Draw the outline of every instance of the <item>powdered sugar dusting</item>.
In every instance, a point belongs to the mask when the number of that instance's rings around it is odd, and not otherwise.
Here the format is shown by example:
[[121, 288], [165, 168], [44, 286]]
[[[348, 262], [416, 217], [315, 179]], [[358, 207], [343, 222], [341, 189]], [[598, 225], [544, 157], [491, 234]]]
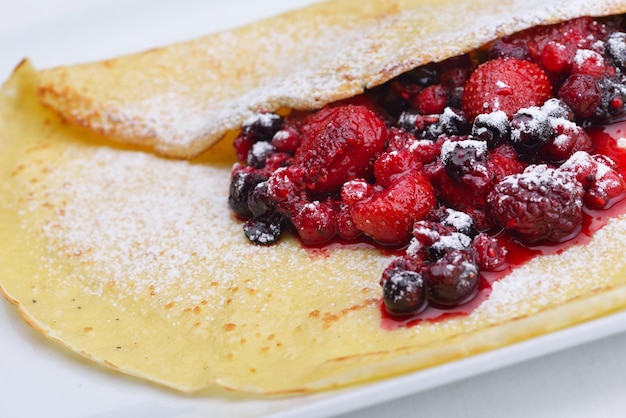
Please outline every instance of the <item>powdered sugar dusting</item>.
[[[54, 271], [54, 259], [67, 260], [77, 267], [62, 281], [69, 286], [81, 285], [83, 293], [107, 298], [112, 288], [116, 289], [111, 304], [116, 306], [126, 299], [147, 299], [161, 309], [168, 304], [165, 315], [169, 316], [203, 300], [204, 320], [212, 320], [217, 308], [223, 307], [232, 296], [228, 290], [243, 284], [257, 292], [275, 289], [275, 299], [299, 283], [304, 273], [297, 273], [314, 265], [327, 263], [327, 257], [311, 258], [307, 251], [298, 245], [279, 250], [252, 245], [245, 239], [240, 222], [233, 219], [227, 201], [230, 173], [228, 169], [202, 164], [160, 159], [140, 152], [123, 152], [102, 147], [86, 157], [82, 155], [75, 156], [71, 146], [66, 152], [69, 161], [50, 171], [47, 180], [33, 185], [33, 190], [24, 193], [36, 194], [24, 211], [26, 216], [24, 227], [42, 230], [53, 258], [41, 261], [42, 271]], [[330, 274], [322, 279], [318, 291], [332, 291], [334, 286], [339, 298], [344, 295], [345, 303], [356, 303], [364, 295], [360, 291], [351, 296], [341, 289], [349, 285], [378, 294], [378, 276], [388, 261], [388, 256], [374, 256], [368, 259], [341, 267], [342, 274]], [[277, 280], [265, 273], [275, 269], [291, 269], [294, 273]], [[33, 226], [30, 213], [48, 212], [41, 226]], [[373, 263], [372, 276], [363, 275], [360, 269]], [[345, 250], [352, 254], [353, 260], [361, 260], [363, 256], [359, 251]], [[265, 300], [256, 307], [263, 312]], [[50, 186], [40, 191], [41, 184]]]
[[287, 19], [265, 21], [245, 29], [219, 33], [196, 40], [117, 61], [110, 60], [99, 71], [98, 86], [94, 86], [89, 76], [90, 66], [45, 72], [41, 76], [41, 100], [62, 113], [68, 120], [92, 127], [120, 140], [146, 143], [167, 156], [192, 157], [216, 142], [229, 130], [237, 128], [257, 110], [274, 111], [280, 108], [313, 109], [333, 101], [355, 95], [420, 65], [468, 52], [498, 37], [533, 26], [584, 15], [600, 15], [616, 11], [617, 5], [576, 0], [526, 1], [516, 0], [505, 5], [489, 0], [483, 0], [483, 5], [468, 3], [429, 6], [423, 4], [389, 5], [373, 3], [374, 13], [367, 7], [355, 6], [343, 18], [331, 19], [323, 4], [292, 15]]

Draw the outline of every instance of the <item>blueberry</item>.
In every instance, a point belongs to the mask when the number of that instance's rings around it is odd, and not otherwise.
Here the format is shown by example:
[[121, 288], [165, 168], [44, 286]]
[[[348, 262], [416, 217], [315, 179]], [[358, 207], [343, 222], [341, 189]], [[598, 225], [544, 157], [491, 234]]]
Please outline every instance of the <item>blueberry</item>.
[[249, 198], [257, 185], [267, 180], [267, 177], [255, 171], [250, 171], [242, 170], [233, 174], [229, 188], [228, 204], [235, 214], [247, 218], [252, 217], [253, 215], [249, 208]]
[[426, 306], [426, 293], [424, 287], [423, 279], [420, 273], [408, 270], [396, 269], [390, 274], [388, 279], [383, 283], [383, 295], [385, 306], [388, 312], [395, 315], [403, 315], [419, 313]]
[[511, 131], [509, 121], [507, 115], [502, 111], [498, 111], [487, 114], [479, 114], [475, 119], [472, 128], [472, 135], [487, 142], [488, 147], [491, 149], [504, 142], [508, 141]]
[[282, 233], [283, 227], [283, 217], [277, 214], [267, 218], [251, 218], [244, 223], [243, 228], [244, 233], [251, 242], [258, 245], [270, 245], [278, 241]]
[[444, 256], [435, 262], [429, 265], [424, 274], [424, 281], [428, 290], [428, 299], [434, 306], [442, 308], [450, 308], [458, 306], [464, 303], [473, 297], [477, 289], [479, 276], [479, 268], [475, 262], [472, 252], [465, 250], [453, 250], [446, 252]]
[[244, 132], [254, 138], [254, 142], [263, 141], [271, 141], [275, 133], [282, 129], [284, 123], [284, 119], [280, 115], [272, 113], [258, 113], [253, 115], [244, 121], [242, 128]]
[[257, 218], [266, 217], [276, 211], [277, 202], [269, 195], [267, 188], [267, 183], [265, 180], [264, 182], [258, 183], [251, 192], [248, 199], [248, 207], [253, 217]]

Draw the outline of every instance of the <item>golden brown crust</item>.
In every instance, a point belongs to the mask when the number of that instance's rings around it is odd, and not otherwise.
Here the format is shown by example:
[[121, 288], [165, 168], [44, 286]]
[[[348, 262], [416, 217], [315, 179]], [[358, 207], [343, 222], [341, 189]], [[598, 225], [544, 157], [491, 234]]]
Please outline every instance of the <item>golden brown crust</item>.
[[41, 102], [59, 112], [64, 119], [124, 142], [138, 144], [154, 149], [158, 154], [180, 158], [190, 158], [199, 154], [215, 143], [229, 130], [237, 129], [248, 116], [259, 110], [273, 111], [283, 107], [298, 109], [314, 109], [333, 101], [355, 95], [420, 65], [465, 53], [498, 37], [536, 25], [551, 23], [583, 15], [598, 16], [626, 12], [626, 2], [622, 0], [595, 2], [580, 0], [484, 0], [461, 2], [450, 0], [408, 0], [389, 2], [382, 0], [336, 0], [320, 3], [230, 31], [213, 34], [199, 39], [120, 58], [89, 64], [45, 70], [39, 73], [38, 92]]

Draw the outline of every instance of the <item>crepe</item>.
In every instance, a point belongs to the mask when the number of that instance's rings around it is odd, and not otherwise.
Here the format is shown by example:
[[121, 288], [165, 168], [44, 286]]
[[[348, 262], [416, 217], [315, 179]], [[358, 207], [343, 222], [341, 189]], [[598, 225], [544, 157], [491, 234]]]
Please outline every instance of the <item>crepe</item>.
[[[370, 41], [378, 46], [370, 67], [359, 67], [369, 75], [355, 83], [333, 84], [331, 75], [309, 90], [291, 86], [292, 100], [254, 99], [244, 94], [223, 107], [234, 112], [209, 119], [205, 127], [178, 120], [167, 129], [207, 134], [186, 142], [175, 136], [140, 136], [155, 114], [139, 107], [131, 118], [123, 102], [85, 94], [83, 82], [98, 80], [102, 92], [135, 102], [125, 83], [113, 90], [107, 67], [124, 80], [140, 76], [146, 59], [164, 59], [162, 70], [169, 74], [172, 55], [214, 37], [103, 63], [36, 72], [28, 61], [21, 64], [3, 88], [0, 100], [1, 191], [0, 196], [0, 287], [30, 325], [64, 346], [107, 367], [186, 392], [218, 385], [231, 389], [269, 394], [295, 394], [367, 381], [440, 364], [576, 324], [626, 307], [626, 264], [621, 255], [626, 234], [626, 216], [613, 219], [586, 245], [573, 247], [558, 255], [536, 258], [493, 285], [491, 296], [469, 315], [390, 330], [382, 325], [379, 276], [393, 256], [368, 247], [307, 249], [291, 236], [268, 248], [248, 244], [226, 203], [230, 171], [234, 158], [229, 135], [203, 155], [190, 161], [169, 159], [146, 151], [146, 144], [168, 155], [187, 157], [197, 154], [257, 107], [311, 107], [361, 91], [363, 87], [384, 81], [378, 69], [387, 68], [386, 78], [412, 65], [466, 51], [522, 21], [524, 26], [590, 12], [601, 14], [626, 11], [626, 5], [545, 2], [521, 15], [519, 3], [494, 8], [494, 14], [504, 20], [482, 20], [484, 6], [456, 6], [453, 21], [484, 22], [482, 26], [467, 25], [463, 45], [440, 26], [441, 39], [432, 27], [429, 40], [440, 39], [439, 47], [411, 57], [412, 63], [376, 60], [401, 43], [405, 52], [421, 42], [404, 35]], [[359, 2], [365, 22], [395, 21], [402, 28], [401, 17], [451, 7], [452, 3], [397, 3], [404, 13], [390, 17], [381, 2]], [[316, 22], [332, 4], [323, 4], [216, 37], [235, 37], [303, 17]], [[331, 57], [308, 70], [311, 75], [342, 61]], [[124, 131], [130, 144], [111, 141], [111, 136], [121, 138]], [[352, 10], [348, 2], [336, 2], [340, 10]], [[225, 83], [239, 76], [224, 70]], [[90, 121], [86, 129], [66, 122]], [[254, 81], [260, 86], [271, 79], [264, 76]], [[200, 83], [190, 75], [179, 82]], [[330, 19], [342, 22], [342, 12]], [[209, 88], [203, 82], [193, 91]], [[193, 96], [210, 97], [208, 91]]]
[[420, 65], [465, 53], [499, 37], [536, 25], [551, 23], [584, 15], [597, 16], [624, 12], [624, 1], [553, 0], [549, 1], [495, 0], [468, 1], [442, 0], [364, 1], [336, 0], [320, 3], [231, 31], [223, 32], [135, 55], [79, 66], [57, 68], [39, 73], [38, 92], [42, 103], [58, 111], [65, 120], [84, 126], [120, 141], [140, 144], [166, 156], [184, 158], [196, 156], [218, 141], [229, 130], [238, 129], [244, 120], [257, 111], [273, 111], [283, 107], [294, 109], [314, 109], [339, 99], [353, 96]]

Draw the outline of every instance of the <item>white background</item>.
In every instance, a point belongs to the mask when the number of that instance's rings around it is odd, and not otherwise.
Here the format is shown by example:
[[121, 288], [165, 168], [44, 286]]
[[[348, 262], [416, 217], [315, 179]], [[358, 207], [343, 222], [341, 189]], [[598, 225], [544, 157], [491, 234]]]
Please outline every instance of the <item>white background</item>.
[[[159, 0], [0, 0], [0, 79], [4, 81], [21, 58], [28, 56], [40, 67], [100, 58], [147, 48], [253, 20], [310, 1], [278, 0], [265, 1], [227, 0], [212, 4], [208, 1], [192, 0], [173, 1]], [[431, 389], [340, 416], [346, 418], [413, 417], [626, 417], [626, 334], [622, 333], [545, 356]], [[13, 308], [2, 300], [0, 313], [0, 416], [5, 417], [149, 417], [253, 416], [256, 409], [269, 413], [297, 405], [299, 401], [282, 401], [270, 406], [264, 401], [242, 402], [230, 399], [213, 401], [184, 397], [93, 367], [42, 338], [21, 321]], [[346, 398], [334, 406], [338, 411], [356, 408], [357, 404], [375, 402], [360, 395]], [[316, 411], [320, 414], [331, 415], [333, 407], [332, 403]], [[313, 408], [308, 413], [304, 410], [291, 416], [317, 416]], [[411, 393], [411, 388], [394, 385], [399, 394]], [[393, 397], [387, 384], [386, 399]], [[307, 400], [315, 407], [316, 397]], [[523, 349], [511, 355], [524, 355]]]

